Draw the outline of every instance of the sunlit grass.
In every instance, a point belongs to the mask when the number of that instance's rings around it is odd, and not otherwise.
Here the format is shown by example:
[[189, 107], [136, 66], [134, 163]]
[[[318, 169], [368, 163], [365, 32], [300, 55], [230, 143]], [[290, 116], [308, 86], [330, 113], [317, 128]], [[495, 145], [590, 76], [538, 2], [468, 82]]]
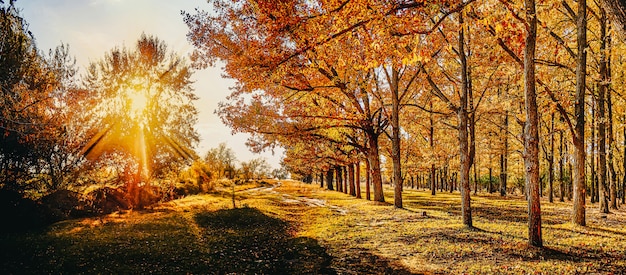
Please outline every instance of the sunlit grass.
[[[424, 191], [404, 190], [405, 209], [395, 209], [391, 203], [377, 203], [294, 181], [281, 181], [281, 183], [237, 185], [235, 195], [238, 210], [232, 210], [232, 188], [226, 187], [211, 194], [192, 196], [162, 204], [148, 211], [116, 213], [104, 217], [60, 222], [43, 231], [0, 237], [3, 248], [1, 271], [36, 273], [42, 271], [54, 273], [229, 273], [306, 273], [307, 269], [329, 274], [327, 266], [343, 274], [405, 274], [409, 272], [432, 274], [535, 274], [620, 273], [626, 271], [626, 216], [624, 211], [615, 211], [604, 218], [592, 205], [588, 210], [588, 227], [578, 227], [569, 222], [571, 203], [542, 203], [544, 223], [543, 232], [545, 250], [527, 246], [526, 203], [522, 197], [501, 198], [496, 195], [472, 196], [474, 230], [466, 229], [460, 220], [459, 193], [438, 193], [435, 197]], [[392, 198], [391, 190], [386, 190], [386, 198]]]

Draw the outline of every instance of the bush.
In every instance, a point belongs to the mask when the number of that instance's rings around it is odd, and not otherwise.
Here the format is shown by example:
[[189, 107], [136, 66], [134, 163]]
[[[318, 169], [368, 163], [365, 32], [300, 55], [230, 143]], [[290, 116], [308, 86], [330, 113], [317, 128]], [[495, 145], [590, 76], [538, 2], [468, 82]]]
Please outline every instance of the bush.
[[131, 203], [124, 191], [118, 188], [102, 187], [104, 188], [97, 189], [90, 192], [86, 195], [87, 204], [91, 207], [91, 211], [95, 214], [107, 214], [122, 210], [126, 210], [130, 209]]
[[199, 194], [201, 191], [201, 187], [197, 184], [191, 181], [182, 181], [175, 185], [174, 190], [174, 192], [177, 198], [183, 197], [188, 195], [192, 195]]
[[41, 227], [49, 224], [53, 222], [47, 214], [45, 208], [40, 204], [30, 199], [24, 197], [16, 191], [4, 189], [0, 189], [0, 215], [2, 215], [3, 224], [0, 228], [0, 232], [16, 232]]
[[166, 196], [165, 191], [161, 187], [152, 185], [144, 186], [139, 188], [139, 208], [143, 208], [157, 203], [163, 200]]
[[88, 216], [92, 212], [86, 201], [85, 202], [79, 193], [68, 190], [58, 190], [40, 199], [40, 202], [47, 211], [51, 219], [55, 221], [63, 220], [71, 218], [78, 218]]

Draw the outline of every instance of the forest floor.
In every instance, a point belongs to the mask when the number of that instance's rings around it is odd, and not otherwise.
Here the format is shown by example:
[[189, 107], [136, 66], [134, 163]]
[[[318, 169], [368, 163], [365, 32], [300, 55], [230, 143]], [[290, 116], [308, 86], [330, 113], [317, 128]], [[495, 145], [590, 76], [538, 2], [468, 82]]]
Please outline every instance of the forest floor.
[[[532, 248], [527, 245], [526, 203], [522, 197], [511, 196], [504, 198], [494, 195], [472, 196], [474, 229], [465, 229], [460, 220], [460, 199], [458, 193], [439, 193], [434, 197], [427, 191], [404, 190], [404, 209], [395, 209], [390, 203], [377, 203], [294, 181], [282, 181], [267, 185], [252, 185], [238, 186], [235, 198], [237, 208], [233, 208], [232, 192], [228, 189], [210, 194], [191, 196], [162, 204], [147, 210], [116, 213], [98, 218], [79, 219], [60, 222], [44, 229], [16, 234], [0, 235], [0, 274], [76, 273], [171, 274], [622, 274], [626, 273], [626, 212], [618, 209], [607, 215], [598, 214], [597, 205], [588, 205], [587, 215], [588, 227], [578, 227], [568, 222], [571, 211], [570, 203], [542, 201], [543, 238], [545, 249]], [[394, 198], [389, 188], [386, 198]]]

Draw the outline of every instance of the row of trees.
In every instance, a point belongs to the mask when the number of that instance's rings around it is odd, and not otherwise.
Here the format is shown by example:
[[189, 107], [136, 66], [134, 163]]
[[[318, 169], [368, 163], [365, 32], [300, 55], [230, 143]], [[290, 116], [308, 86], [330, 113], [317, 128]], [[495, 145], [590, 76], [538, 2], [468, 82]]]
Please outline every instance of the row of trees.
[[213, 189], [218, 181], [224, 179], [229, 180], [229, 185], [237, 181], [244, 182], [255, 180], [270, 178], [285, 179], [289, 174], [283, 169], [277, 168], [273, 170], [264, 158], [257, 158], [241, 162], [237, 161], [234, 151], [224, 143], [220, 143], [218, 147], [209, 149], [204, 158], [199, 158], [194, 161], [190, 167], [181, 171], [180, 179], [187, 179], [194, 180], [198, 185], [207, 184], [207, 190]]
[[37, 197], [59, 190], [95, 184], [123, 185], [136, 206], [139, 186], [152, 180], [170, 177], [197, 158], [192, 149], [197, 143], [199, 138], [194, 126], [198, 112], [192, 103], [196, 99], [190, 78], [193, 71], [185, 59], [169, 51], [164, 42], [153, 36], [142, 35], [133, 48], [115, 48], [104, 54], [102, 59], [92, 62], [84, 75], [79, 75], [75, 60], [70, 54], [68, 45], [61, 45], [45, 54], [36, 47], [35, 38], [11, 0], [8, 4], [0, 0], [0, 86], [2, 94], [0, 101], [0, 187], [17, 191], [33, 197]]
[[278, 145], [287, 148], [285, 162], [295, 173], [316, 175], [323, 172], [332, 175], [333, 168], [365, 161], [372, 184], [374, 201], [384, 201], [381, 166], [389, 166], [395, 186], [394, 205], [402, 208], [402, 181], [421, 171], [429, 171], [432, 184], [437, 169], [445, 166], [458, 171], [458, 183], [461, 193], [463, 223], [472, 228], [470, 175], [477, 179], [481, 167], [499, 167], [500, 181], [505, 186], [510, 178], [524, 179], [529, 208], [529, 244], [542, 247], [540, 199], [541, 174], [545, 175], [550, 201], [554, 190], [554, 178], [565, 179], [565, 170], [570, 171], [573, 201], [572, 222], [585, 226], [586, 198], [589, 193], [605, 212], [616, 206], [619, 178], [624, 176], [624, 157], [616, 153], [622, 148], [617, 133], [623, 129], [623, 118], [615, 117], [624, 109], [622, 59], [623, 45], [615, 42], [605, 10], [598, 2], [588, 1], [475, 1], [377, 1], [373, 0], [261, 1], [215, 1], [211, 12], [184, 13], [189, 30], [188, 37], [196, 48], [192, 61], [201, 68], [222, 61], [226, 73], [238, 82], [227, 102], [222, 102], [218, 111], [224, 121], [236, 131], [252, 133], [250, 143], [258, 150]]

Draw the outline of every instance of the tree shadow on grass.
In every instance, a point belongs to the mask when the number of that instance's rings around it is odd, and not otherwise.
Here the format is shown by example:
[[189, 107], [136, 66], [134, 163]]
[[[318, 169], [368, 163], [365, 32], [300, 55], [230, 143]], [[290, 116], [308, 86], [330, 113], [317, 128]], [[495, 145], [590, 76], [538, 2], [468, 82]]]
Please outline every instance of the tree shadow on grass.
[[333, 270], [329, 268], [331, 258], [323, 247], [314, 239], [302, 237], [295, 238], [290, 232], [291, 228], [287, 222], [268, 216], [255, 208], [237, 208], [239, 209], [223, 210], [196, 214], [195, 221], [202, 228], [204, 237], [210, 250], [206, 256], [208, 265], [212, 266], [211, 273], [220, 274], [236, 273], [241, 274], [336, 274]]
[[251, 208], [237, 208], [239, 209], [222, 210], [197, 214], [194, 219], [201, 228], [209, 251], [206, 261], [208, 265], [212, 266], [211, 273], [222, 274], [336, 274], [338, 270], [340, 274], [412, 274], [401, 267], [394, 266], [387, 260], [364, 250], [343, 252], [333, 257], [315, 239], [303, 237], [293, 237], [293, 226], [282, 220], [268, 216], [257, 209]]
[[[498, 220], [522, 223], [526, 222], [528, 218], [527, 208], [525, 207], [510, 206], [504, 207], [497, 207], [493, 205], [474, 204], [472, 207], [472, 215], [490, 220]], [[448, 200], [437, 198], [430, 200], [426, 198], [414, 196], [406, 196], [406, 204], [412, 207], [428, 210], [445, 212], [453, 215], [460, 216], [461, 214], [461, 206], [459, 202], [452, 200]], [[546, 225], [553, 225], [565, 223], [565, 220], [560, 219], [552, 215], [542, 217], [542, 223]]]

